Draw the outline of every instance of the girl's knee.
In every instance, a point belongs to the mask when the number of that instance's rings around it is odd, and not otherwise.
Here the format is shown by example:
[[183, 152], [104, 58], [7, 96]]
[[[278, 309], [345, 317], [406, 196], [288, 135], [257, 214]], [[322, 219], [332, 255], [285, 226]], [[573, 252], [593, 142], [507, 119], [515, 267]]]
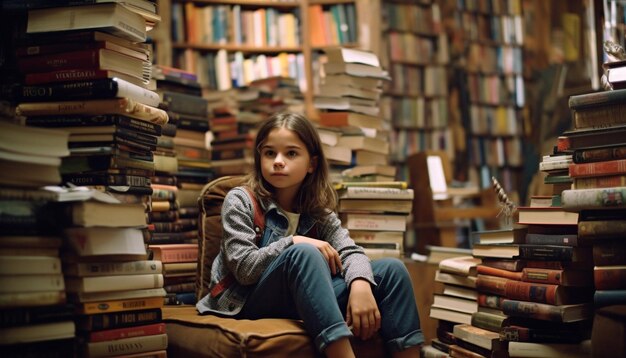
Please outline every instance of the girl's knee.
[[408, 272], [405, 265], [400, 259], [394, 258], [383, 258], [373, 262], [372, 264], [375, 275], [377, 274], [385, 277], [389, 276], [396, 277], [409, 277]]

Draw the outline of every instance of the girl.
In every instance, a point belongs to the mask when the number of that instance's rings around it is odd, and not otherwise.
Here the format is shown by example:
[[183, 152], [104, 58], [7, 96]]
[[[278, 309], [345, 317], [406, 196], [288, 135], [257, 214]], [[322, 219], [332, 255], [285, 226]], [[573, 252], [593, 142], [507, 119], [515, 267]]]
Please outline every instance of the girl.
[[[304, 116], [291, 113], [281, 113], [273, 116], [260, 127], [255, 141], [254, 170], [248, 177], [247, 186], [234, 188], [226, 196], [222, 207], [223, 237], [221, 249], [212, 266], [211, 293], [198, 302], [197, 307], [200, 313], [214, 313], [243, 319], [282, 318], [302, 319], [317, 348], [329, 357], [354, 357], [349, 339], [352, 335], [368, 340], [378, 331], [395, 357], [419, 357], [419, 347], [424, 340], [409, 276], [404, 264], [399, 259], [386, 259], [370, 262], [363, 249], [354, 243], [336, 215], [337, 196], [330, 182], [328, 167], [317, 131]], [[254, 211], [256, 206], [265, 213], [265, 230], [259, 243], [255, 240]], [[251, 200], [250, 195], [255, 195], [258, 205]]]

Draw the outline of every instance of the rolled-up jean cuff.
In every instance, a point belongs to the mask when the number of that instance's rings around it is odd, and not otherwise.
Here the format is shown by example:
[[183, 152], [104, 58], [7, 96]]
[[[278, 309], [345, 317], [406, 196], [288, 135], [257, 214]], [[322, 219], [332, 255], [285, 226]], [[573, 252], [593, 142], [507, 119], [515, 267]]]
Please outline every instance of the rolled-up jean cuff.
[[336, 324], [329, 327], [321, 332], [315, 339], [315, 344], [319, 351], [323, 352], [329, 344], [341, 338], [348, 337], [352, 337], [352, 332], [348, 328], [344, 321]]
[[391, 340], [386, 343], [387, 348], [392, 352], [396, 352], [405, 350], [411, 347], [419, 345], [425, 342], [424, 336], [421, 330], [417, 330], [410, 333], [403, 337], [397, 338]]

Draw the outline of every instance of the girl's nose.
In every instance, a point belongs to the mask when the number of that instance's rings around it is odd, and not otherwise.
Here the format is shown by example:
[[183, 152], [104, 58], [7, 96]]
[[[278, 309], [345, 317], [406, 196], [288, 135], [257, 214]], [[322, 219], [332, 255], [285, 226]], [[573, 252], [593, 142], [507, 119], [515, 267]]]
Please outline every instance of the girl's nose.
[[274, 167], [280, 167], [280, 168], [284, 167], [284, 162], [281, 155], [277, 155], [274, 161]]

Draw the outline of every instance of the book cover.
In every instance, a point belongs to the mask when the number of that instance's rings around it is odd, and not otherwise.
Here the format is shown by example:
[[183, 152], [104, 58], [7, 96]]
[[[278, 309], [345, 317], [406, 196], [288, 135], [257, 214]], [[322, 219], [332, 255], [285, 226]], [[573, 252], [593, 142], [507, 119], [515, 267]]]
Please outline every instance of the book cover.
[[65, 289], [66, 284], [62, 274], [33, 274], [29, 275], [6, 275], [0, 276], [0, 293], [18, 293], [50, 291], [61, 291]]
[[504, 259], [486, 258], [482, 258], [482, 265], [496, 268], [509, 271], [518, 272], [522, 270], [525, 265], [526, 261], [517, 259]]
[[523, 342], [509, 342], [508, 347], [509, 355], [511, 358], [518, 357], [541, 357], [564, 358], [582, 358], [591, 356], [591, 340], [586, 340], [576, 344], [558, 343], [545, 343]]
[[109, 341], [93, 342], [86, 343], [84, 350], [87, 357], [96, 357], [109, 356], [113, 351], [116, 354], [131, 354], [164, 350], [167, 348], [168, 339], [167, 334], [159, 334], [153, 335], [139, 336]]
[[338, 191], [339, 199], [382, 199], [405, 200], [409, 200], [413, 199], [414, 195], [413, 189], [403, 189], [387, 187], [377, 187], [375, 183], [370, 186], [356, 186], [346, 187]]
[[457, 257], [451, 258], [441, 260], [438, 265], [440, 271], [459, 275], [468, 276], [476, 276], [477, 271], [477, 267], [481, 262], [481, 258], [475, 258], [471, 256], [461, 256]]
[[596, 146], [621, 144], [626, 133], [626, 125], [621, 125], [608, 128], [588, 129], [569, 130], [562, 133], [562, 135], [557, 138], [557, 149], [560, 151], [576, 150], [577, 149]]
[[149, 274], [153, 274], [162, 273], [163, 265], [161, 261], [151, 260], [137, 260], [139, 261], [107, 262], [83, 262], [71, 263], [64, 266], [63, 273], [68, 276], [77, 276], [82, 277], [97, 276], [120, 275]]
[[508, 280], [505, 287], [504, 296], [508, 299], [535, 302], [550, 304], [555, 305], [560, 305], [590, 302], [592, 295], [592, 290], [587, 288], [569, 287], [558, 285], [536, 283], [520, 281]]
[[16, 292], [0, 293], [0, 308], [5, 309], [11, 309], [21, 307], [30, 307], [52, 305], [60, 305], [66, 303], [66, 292], [63, 290], [55, 290], [51, 291], [29, 292]]
[[0, 275], [14, 275], [57, 274], [61, 274], [61, 262], [58, 257], [38, 256], [0, 256]]
[[626, 159], [619, 159], [615, 160], [601, 161], [588, 163], [570, 164], [569, 173], [572, 178], [577, 178], [592, 177], [614, 175], [623, 175], [626, 171]]
[[578, 226], [579, 235], [581, 238], [600, 239], [605, 239], [616, 238], [626, 232], [626, 220], [612, 220], [609, 219], [605, 220], [591, 220], [579, 221]]
[[626, 243], [619, 240], [606, 240], [593, 245], [593, 263], [597, 266], [613, 266], [626, 264]]
[[621, 159], [626, 159], [626, 145], [620, 144], [615, 145], [601, 146], [596, 147], [575, 149], [572, 155], [574, 163], [586, 163], [608, 161], [616, 160]]
[[578, 213], [566, 211], [559, 207], [518, 207], [519, 218], [518, 221], [519, 224], [528, 225], [576, 225], [578, 222]]
[[574, 178], [572, 189], [588, 189], [599, 188], [622, 187], [626, 187], [626, 174], [622, 174], [620, 175], [612, 175], [592, 177], [582, 177]]
[[626, 268], [625, 264], [620, 266], [598, 266], [594, 267], [593, 274], [594, 282], [596, 290], [622, 290], [626, 289]]
[[[481, 274], [477, 276], [476, 285], [476, 289], [480, 292], [489, 293], [494, 295], [503, 296], [506, 294], [506, 284], [509, 279], [502, 277]], [[480, 301], [480, 294], [479, 299]]]
[[574, 286], [591, 287], [593, 284], [593, 273], [589, 270], [557, 269], [533, 268], [527, 267], [522, 270], [522, 280], [528, 282], [542, 283], [549, 284], [567, 286]]
[[[130, 290], [118, 291], [92, 292], [79, 292], [68, 294], [68, 301], [73, 302], [78, 302], [82, 303], [89, 302], [106, 301], [125, 300], [146, 298], [155, 297], [163, 297], [166, 295], [166, 291], [162, 288], [153, 288], [149, 289]], [[165, 283], [165, 276], [164, 281]]]
[[377, 129], [383, 129], [383, 120], [376, 116], [369, 115], [345, 111], [334, 111], [330, 112], [321, 112], [319, 115], [321, 125], [331, 127], [342, 127], [346, 126], [361, 127]]
[[626, 187], [614, 187], [610, 188], [575, 189], [573, 189], [562, 191], [562, 204], [564, 210], [572, 211], [576, 211], [594, 209], [626, 208]]
[[165, 334], [165, 323], [156, 323], [154, 324], [144, 325], [125, 328], [113, 329], [101, 331], [90, 332], [88, 336], [88, 342], [97, 342], [110, 341], [127, 338], [142, 336]]
[[437, 270], [435, 276], [435, 281], [438, 282], [466, 287], [475, 288], [476, 286], [477, 276], [465, 276], [453, 274], [448, 273]]
[[80, 256], [119, 255], [126, 255], [133, 256], [137, 255], [142, 256], [146, 256], [146, 251], [144, 243], [144, 235], [141, 230], [134, 228], [115, 228], [99, 227], [85, 228], [75, 227], [65, 229], [65, 235], [68, 245], [74, 253]]
[[340, 199], [339, 204], [338, 211], [341, 212], [381, 213], [400, 213], [409, 214], [412, 209], [412, 200], [382, 199]]
[[127, 204], [121, 203], [117, 204], [105, 203], [94, 201], [85, 201], [72, 203], [66, 206], [65, 217], [67, 221], [74, 225], [84, 227], [142, 227], [146, 225], [145, 206], [140, 204]]
[[500, 338], [507, 341], [518, 342], [551, 343], [577, 343], [590, 338], [591, 333], [591, 329], [575, 324], [568, 325], [562, 324], [557, 326], [537, 327], [526, 327], [515, 325], [503, 327], [500, 332]]
[[429, 316], [432, 318], [442, 320], [453, 322], [461, 324], [470, 324], [472, 315], [471, 314], [447, 309], [442, 307], [430, 306], [430, 312]]
[[73, 320], [74, 308], [72, 304], [65, 304], [63, 305], [50, 305], [35, 307], [18, 307], [11, 309], [5, 309], [0, 311], [0, 327], [18, 326], [22, 325], [54, 322], [70, 320]]
[[345, 227], [349, 230], [363, 230], [386, 231], [406, 231], [406, 215], [373, 214], [347, 213], [340, 213], [342, 224]]
[[51, 340], [58, 340], [67, 338], [71, 338], [75, 336], [75, 323], [71, 320], [67, 320], [65, 321], [35, 324], [4, 328], [0, 328], [0, 344], [4, 346], [7, 345], [21, 343], [26, 343]]
[[159, 323], [162, 318], [162, 311], [159, 307], [155, 309], [141, 310], [136, 311], [120, 312], [78, 316], [76, 322], [77, 328], [83, 331], [94, 331], [143, 325], [155, 323]]
[[594, 304], [596, 307], [600, 307], [616, 305], [626, 305], [626, 290], [596, 290], [594, 293]]
[[577, 234], [549, 234], [531, 233], [527, 233], [525, 239], [525, 244], [537, 244], [554, 245], [577, 246], [582, 246], [586, 243], [584, 241], [579, 239]]
[[499, 343], [499, 338], [500, 338], [498, 333], [493, 332], [467, 324], [460, 324], [454, 326], [453, 331], [454, 335], [459, 339], [463, 340], [481, 347], [486, 349], [491, 350]]
[[169, 244], [167, 245], [150, 245], [149, 248], [153, 260], [158, 260], [164, 263], [181, 262], [193, 262], [198, 260], [198, 244]]
[[502, 277], [513, 280], [521, 280], [522, 276], [522, 272], [511, 271], [480, 264], [477, 267], [477, 272], [478, 274]]
[[485, 244], [502, 244], [523, 243], [525, 235], [527, 231], [527, 227], [519, 227], [512, 229], [484, 230], [480, 231], [474, 231], [470, 233], [470, 239], [472, 243]]
[[[107, 301], [103, 301], [87, 302], [78, 304], [75, 311], [80, 314], [92, 314], [107, 313], [129, 311], [143, 309], [159, 308], [163, 307], [164, 302], [163, 297], [156, 296], [154, 297]], [[131, 276], [129, 279], [133, 279]]]
[[593, 308], [592, 304], [588, 303], [565, 305], [554, 305], [542, 303], [505, 299], [502, 304], [502, 308], [504, 313], [509, 316], [524, 317], [557, 322], [573, 322], [590, 319], [593, 315]]

